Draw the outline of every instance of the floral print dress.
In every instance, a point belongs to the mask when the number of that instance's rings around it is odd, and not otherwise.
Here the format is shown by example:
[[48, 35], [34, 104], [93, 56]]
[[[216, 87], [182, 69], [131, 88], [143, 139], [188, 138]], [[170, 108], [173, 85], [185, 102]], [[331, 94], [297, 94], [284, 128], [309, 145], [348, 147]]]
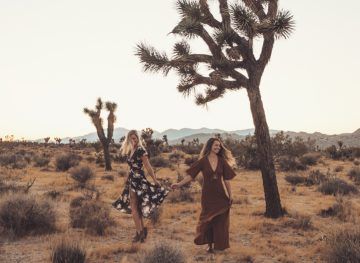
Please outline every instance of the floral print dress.
[[148, 218], [157, 206], [161, 204], [169, 192], [164, 187], [151, 184], [146, 178], [143, 168], [142, 156], [148, 155], [146, 151], [139, 145], [132, 155], [126, 160], [130, 168], [130, 172], [123, 191], [121, 195], [112, 205], [117, 209], [125, 213], [131, 213], [130, 200], [130, 191], [135, 192], [138, 197], [139, 203], [139, 207], [143, 217]]

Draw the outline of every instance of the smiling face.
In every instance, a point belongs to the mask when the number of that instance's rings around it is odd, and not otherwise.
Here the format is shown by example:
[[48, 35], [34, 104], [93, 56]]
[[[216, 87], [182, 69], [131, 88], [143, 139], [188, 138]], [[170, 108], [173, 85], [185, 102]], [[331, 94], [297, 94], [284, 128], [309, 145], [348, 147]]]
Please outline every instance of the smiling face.
[[137, 145], [139, 141], [138, 137], [134, 134], [133, 133], [130, 137], [130, 140], [133, 148], [135, 148]]
[[219, 153], [221, 149], [221, 145], [219, 141], [218, 140], [214, 140], [214, 141], [211, 147], [211, 152], [216, 153], [214, 154], [218, 154]]

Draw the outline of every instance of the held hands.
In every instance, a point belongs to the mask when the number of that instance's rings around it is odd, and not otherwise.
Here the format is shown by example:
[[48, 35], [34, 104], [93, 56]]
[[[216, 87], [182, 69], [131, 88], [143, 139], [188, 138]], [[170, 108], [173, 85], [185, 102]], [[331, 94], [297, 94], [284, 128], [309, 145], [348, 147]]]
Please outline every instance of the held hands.
[[173, 190], [178, 189], [180, 188], [180, 184], [179, 183], [175, 183], [171, 185], [171, 189]]
[[156, 186], [161, 186], [160, 182], [155, 178], [154, 177], [154, 182]]

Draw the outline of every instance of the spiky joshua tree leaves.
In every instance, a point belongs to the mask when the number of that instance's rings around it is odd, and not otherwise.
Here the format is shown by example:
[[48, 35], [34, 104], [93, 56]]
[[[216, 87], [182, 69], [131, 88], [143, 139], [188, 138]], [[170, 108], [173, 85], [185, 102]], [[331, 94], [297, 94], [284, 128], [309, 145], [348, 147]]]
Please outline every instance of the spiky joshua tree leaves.
[[[173, 53], [171, 57], [143, 43], [138, 44], [136, 53], [144, 67], [145, 72], [161, 72], [166, 75], [173, 69], [180, 77], [180, 82], [177, 90], [185, 95], [191, 94], [199, 86], [206, 86], [205, 93], [194, 94], [198, 105], [206, 105], [211, 101], [221, 97], [229, 90], [246, 89], [249, 98], [259, 152], [266, 204], [266, 216], [276, 218], [283, 215], [274, 166], [270, 143], [270, 136], [259, 87], [264, 70], [271, 57], [273, 46], [276, 39], [281, 37], [288, 38], [295, 27], [292, 15], [287, 11], [279, 10], [277, 0], [239, 0], [230, 6], [227, 0], [218, 0], [221, 22], [212, 14], [207, 0], [177, 0], [177, 8], [181, 17], [180, 21], [170, 33], [184, 37], [182, 41], [175, 44], [173, 48]], [[192, 53], [189, 44], [186, 39], [199, 38], [207, 45], [208, 50], [204, 50], [204, 54]], [[256, 57], [254, 53], [253, 44], [255, 38], [263, 38], [260, 56]], [[207, 75], [199, 73], [199, 68], [204, 65], [209, 69]]]
[[112, 170], [111, 164], [111, 160], [109, 148], [110, 144], [112, 140], [114, 129], [114, 124], [116, 120], [116, 117], [114, 113], [117, 107], [116, 103], [110, 102], [106, 102], [105, 105], [106, 110], [109, 112], [107, 119], [108, 122], [107, 135], [106, 137], [103, 127], [103, 121], [101, 117], [101, 110], [105, 107], [101, 99], [102, 98], [98, 98], [95, 110], [91, 110], [85, 107], [83, 112], [89, 115], [93, 123], [96, 128], [98, 137], [102, 145], [104, 154], [105, 164], [105, 170], [109, 171]]

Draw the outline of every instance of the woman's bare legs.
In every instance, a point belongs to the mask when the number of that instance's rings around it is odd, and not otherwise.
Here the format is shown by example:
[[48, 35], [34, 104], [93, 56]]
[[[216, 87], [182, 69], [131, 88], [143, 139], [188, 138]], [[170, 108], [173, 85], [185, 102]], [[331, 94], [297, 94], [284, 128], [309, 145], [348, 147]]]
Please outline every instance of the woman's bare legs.
[[139, 234], [141, 232], [143, 228], [143, 224], [141, 214], [139, 213], [138, 200], [136, 193], [131, 190], [130, 191], [130, 204], [132, 212], [133, 220], [134, 220], [136, 229]]

